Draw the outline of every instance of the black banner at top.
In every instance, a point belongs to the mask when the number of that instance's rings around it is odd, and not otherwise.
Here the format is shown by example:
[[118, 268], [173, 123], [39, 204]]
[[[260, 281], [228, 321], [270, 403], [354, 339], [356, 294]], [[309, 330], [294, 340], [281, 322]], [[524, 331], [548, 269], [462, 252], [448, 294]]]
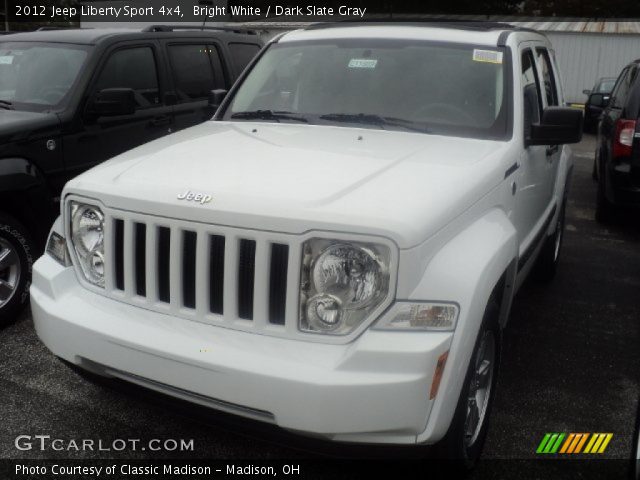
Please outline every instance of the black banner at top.
[[640, 19], [640, 3], [636, 0], [527, 0], [459, 0], [455, 2], [447, 2], [439, 0], [182, 0], [11, 0], [7, 2], [6, 18], [9, 22], [66, 23], [76, 24], [80, 22], [148, 22], [160, 24], [239, 21], [246, 22], [292, 22], [358, 20], [362, 21], [389, 20], [394, 21], [442, 19], [473, 20], [503, 20], [507, 17], [520, 20], [552, 21], [609, 19], [614, 20], [629, 20]]

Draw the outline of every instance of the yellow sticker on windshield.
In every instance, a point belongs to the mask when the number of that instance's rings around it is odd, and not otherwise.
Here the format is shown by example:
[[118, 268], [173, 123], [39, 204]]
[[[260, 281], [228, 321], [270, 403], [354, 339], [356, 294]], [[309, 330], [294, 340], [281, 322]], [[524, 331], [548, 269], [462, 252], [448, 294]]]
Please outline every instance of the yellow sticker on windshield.
[[473, 61], [498, 64], [503, 64], [503, 53], [498, 51], [486, 50], [474, 49], [473, 54]]

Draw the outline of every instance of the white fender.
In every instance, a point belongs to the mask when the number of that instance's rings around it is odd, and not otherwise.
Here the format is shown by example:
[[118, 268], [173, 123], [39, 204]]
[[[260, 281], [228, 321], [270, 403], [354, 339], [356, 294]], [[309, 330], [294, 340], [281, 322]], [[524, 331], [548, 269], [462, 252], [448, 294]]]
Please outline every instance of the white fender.
[[503, 324], [508, 315], [516, 272], [517, 244], [516, 231], [503, 210], [495, 208], [490, 210], [445, 245], [430, 261], [423, 277], [411, 295], [409, 299], [452, 301], [460, 305], [460, 314], [439, 390], [424, 431], [417, 439], [419, 443], [429, 439], [429, 443], [439, 440], [446, 433], [454, 414], [456, 403], [451, 401], [444, 403], [444, 399], [458, 399], [486, 306], [494, 288], [506, 271], [505, 288], [501, 312]]

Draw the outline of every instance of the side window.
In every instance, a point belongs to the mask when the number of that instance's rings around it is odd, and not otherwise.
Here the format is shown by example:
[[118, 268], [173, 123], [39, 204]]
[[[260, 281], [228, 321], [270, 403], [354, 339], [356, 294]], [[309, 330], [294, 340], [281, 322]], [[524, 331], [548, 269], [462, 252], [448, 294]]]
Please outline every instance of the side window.
[[235, 65], [238, 72], [241, 72], [259, 52], [261, 47], [255, 44], [241, 43], [229, 43], [228, 47], [230, 51]]
[[182, 44], [176, 44], [168, 46], [171, 67], [179, 102], [206, 99], [211, 90], [224, 87], [224, 82], [221, 63], [217, 49], [212, 45]]
[[541, 111], [540, 89], [537, 71], [536, 71], [534, 58], [531, 50], [526, 50], [522, 53], [521, 66], [522, 64], [521, 75], [521, 80], [523, 92], [524, 128], [525, 137], [529, 136], [531, 125], [540, 121]]
[[624, 108], [625, 103], [630, 89], [636, 75], [637, 69], [635, 66], [625, 68], [621, 74], [612, 93], [610, 104], [612, 108]]
[[108, 88], [132, 88], [139, 108], [151, 107], [160, 103], [160, 97], [157, 70], [154, 54], [151, 47], [137, 47], [118, 50], [111, 54], [99, 76], [95, 88], [96, 92]]
[[542, 79], [546, 98], [548, 106], [558, 106], [558, 97], [556, 81], [548, 52], [546, 48], [536, 48], [536, 50], [538, 61], [542, 71]]

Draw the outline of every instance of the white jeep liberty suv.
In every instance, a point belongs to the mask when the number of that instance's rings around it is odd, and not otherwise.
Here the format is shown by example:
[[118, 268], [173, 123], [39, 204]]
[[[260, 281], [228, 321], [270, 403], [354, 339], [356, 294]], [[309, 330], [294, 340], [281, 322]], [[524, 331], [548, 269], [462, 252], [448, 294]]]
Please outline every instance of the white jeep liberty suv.
[[582, 112], [565, 107], [552, 47], [544, 35], [499, 24], [345, 24], [314, 26], [275, 38], [251, 64], [221, 104], [213, 120], [131, 150], [70, 181], [64, 189], [61, 214], [50, 235], [46, 254], [35, 263], [31, 293], [34, 321], [39, 337], [56, 356], [95, 373], [123, 379], [182, 399], [274, 424], [292, 431], [344, 442], [440, 445], [446, 454], [473, 464], [484, 442], [500, 357], [501, 328], [505, 325], [514, 294], [533, 267], [542, 278], [553, 276], [561, 244], [567, 191], [572, 164], [569, 144], [581, 140]]

